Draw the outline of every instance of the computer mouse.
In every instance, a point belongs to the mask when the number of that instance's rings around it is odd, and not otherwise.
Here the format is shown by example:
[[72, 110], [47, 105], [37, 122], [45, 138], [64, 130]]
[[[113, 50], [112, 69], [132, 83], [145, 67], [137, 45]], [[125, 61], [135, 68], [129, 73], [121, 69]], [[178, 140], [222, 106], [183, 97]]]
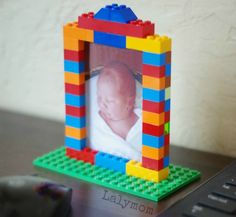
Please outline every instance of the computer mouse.
[[0, 216], [3, 217], [69, 217], [71, 208], [72, 189], [65, 186], [44, 178], [36, 176], [12, 176], [0, 178]]

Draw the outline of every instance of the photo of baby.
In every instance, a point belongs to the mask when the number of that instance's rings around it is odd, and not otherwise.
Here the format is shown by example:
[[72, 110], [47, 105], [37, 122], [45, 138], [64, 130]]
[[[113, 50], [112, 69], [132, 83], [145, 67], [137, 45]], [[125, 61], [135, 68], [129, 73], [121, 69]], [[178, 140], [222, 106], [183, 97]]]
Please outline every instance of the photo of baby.
[[141, 135], [142, 129], [141, 106], [140, 94], [141, 88], [141, 84], [136, 80], [132, 71], [126, 63], [118, 60], [110, 60], [102, 66], [97, 75], [90, 78], [87, 82], [87, 87], [88, 99], [87, 99], [89, 106], [87, 125], [89, 146], [93, 149], [112, 154], [118, 156], [139, 161], [141, 161]]
[[118, 62], [114, 62], [104, 66], [104, 67], [99, 75], [97, 86], [97, 97], [99, 109], [99, 114], [108, 125], [114, 133], [120, 136], [121, 138], [126, 139], [128, 133], [133, 125], [137, 122], [138, 118], [134, 111], [135, 96], [136, 92], [135, 83], [133, 76], [126, 65]]

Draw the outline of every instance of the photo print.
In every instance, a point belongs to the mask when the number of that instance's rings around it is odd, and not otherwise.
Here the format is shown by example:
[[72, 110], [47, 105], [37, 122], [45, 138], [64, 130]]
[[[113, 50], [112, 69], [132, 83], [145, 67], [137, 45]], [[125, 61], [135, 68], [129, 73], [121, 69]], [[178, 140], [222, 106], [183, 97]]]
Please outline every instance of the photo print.
[[142, 52], [117, 48], [94, 44], [89, 44], [88, 53], [86, 84], [86, 94], [87, 105], [86, 109], [87, 117], [87, 145], [93, 149], [121, 157], [141, 161], [142, 153], [141, 154], [142, 144], [142, 84], [141, 79], [142, 57]]

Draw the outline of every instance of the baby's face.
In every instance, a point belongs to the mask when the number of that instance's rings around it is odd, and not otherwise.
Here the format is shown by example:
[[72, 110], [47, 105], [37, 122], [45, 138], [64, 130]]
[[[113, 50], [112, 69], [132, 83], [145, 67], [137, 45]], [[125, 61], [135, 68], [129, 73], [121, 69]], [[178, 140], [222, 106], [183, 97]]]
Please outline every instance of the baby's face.
[[98, 104], [100, 111], [104, 117], [105, 116], [108, 120], [111, 120], [116, 121], [125, 119], [129, 117], [133, 109], [134, 99], [127, 94], [121, 94], [115, 84], [105, 82], [102, 79], [98, 81], [97, 90], [97, 98]]

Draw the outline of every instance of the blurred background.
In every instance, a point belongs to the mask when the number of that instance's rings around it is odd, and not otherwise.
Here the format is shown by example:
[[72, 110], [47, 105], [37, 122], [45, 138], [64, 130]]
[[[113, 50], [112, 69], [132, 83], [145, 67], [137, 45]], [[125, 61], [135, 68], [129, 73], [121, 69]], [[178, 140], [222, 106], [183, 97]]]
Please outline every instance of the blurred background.
[[[117, 4], [125, 4], [130, 7], [140, 19], [149, 20], [155, 23], [156, 33], [169, 36], [173, 39], [172, 58], [171, 119], [171, 143], [176, 145], [213, 152], [236, 157], [236, 0], [230, 0], [225, 1], [219, 0], [150, 0], [122, 1], [116, 0]], [[49, 1], [23, 0], [19, 1], [15, 0], [0, 0], [0, 109], [8, 110], [55, 120], [64, 121], [64, 92], [63, 49], [62, 28], [65, 23], [76, 21], [78, 16], [85, 12], [93, 11], [97, 12], [103, 5], [114, 3], [106, 0], [53, 0]]]

